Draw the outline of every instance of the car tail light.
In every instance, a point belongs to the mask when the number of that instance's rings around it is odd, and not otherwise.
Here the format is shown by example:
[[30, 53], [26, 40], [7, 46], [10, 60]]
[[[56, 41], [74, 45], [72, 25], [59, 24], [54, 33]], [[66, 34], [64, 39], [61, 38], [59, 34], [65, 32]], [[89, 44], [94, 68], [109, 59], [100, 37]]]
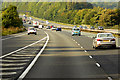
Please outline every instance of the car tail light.
[[97, 41], [103, 41], [101, 39], [97, 39]]
[[115, 39], [110, 40], [113, 41], [115, 41]]

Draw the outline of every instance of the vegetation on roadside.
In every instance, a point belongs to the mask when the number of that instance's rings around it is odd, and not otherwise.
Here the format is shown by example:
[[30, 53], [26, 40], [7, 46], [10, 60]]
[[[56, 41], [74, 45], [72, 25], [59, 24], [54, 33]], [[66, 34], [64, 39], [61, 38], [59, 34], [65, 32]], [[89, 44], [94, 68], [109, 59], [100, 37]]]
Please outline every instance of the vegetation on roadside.
[[[85, 2], [54, 2], [56, 3], [50, 2], [24, 2], [20, 3], [21, 2], [17, 3], [4, 3], [3, 6], [4, 6], [12, 4], [16, 5], [20, 11], [31, 11], [26, 13], [26, 14], [40, 18], [53, 21], [58, 22], [70, 24], [77, 25], [84, 25], [99, 26], [103, 26], [105, 28], [117, 28], [118, 30], [120, 23], [120, 9], [115, 8], [115, 9], [106, 8], [98, 7], [93, 6], [91, 3]], [[110, 4], [105, 4], [108, 5], [112, 4], [116, 5], [116, 3], [108, 3]], [[97, 4], [98, 6], [98, 3], [94, 3]], [[25, 13], [23, 12], [22, 12], [20, 13]], [[22, 7], [24, 6], [25, 8]]]
[[12, 34], [20, 32], [25, 31], [24, 27], [23, 26], [22, 18], [19, 18], [19, 15], [17, 11], [17, 7], [15, 6], [9, 5], [11, 6], [9, 6], [6, 8], [2, 9], [2, 34], [3, 36]]

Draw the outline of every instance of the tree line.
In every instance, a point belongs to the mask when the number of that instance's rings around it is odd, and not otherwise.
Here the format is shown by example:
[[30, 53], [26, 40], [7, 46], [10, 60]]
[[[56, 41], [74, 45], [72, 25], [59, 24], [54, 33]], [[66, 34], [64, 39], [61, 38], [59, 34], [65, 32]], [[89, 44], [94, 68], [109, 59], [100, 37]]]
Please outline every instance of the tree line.
[[17, 7], [15, 6], [10, 5], [6, 8], [2, 9], [2, 26], [3, 28], [16, 27], [21, 27], [23, 25], [22, 20], [23, 19], [19, 18], [19, 15], [17, 11]]
[[80, 25], [82, 24], [91, 25], [103, 26], [107, 28], [108, 27], [118, 26], [120, 23], [120, 9], [114, 8], [116, 9], [110, 9], [99, 7], [94, 7], [91, 3], [85, 2], [54, 2], [56, 3], [50, 2], [21, 2], [23, 3], [19, 2], [20, 3], [15, 2], [17, 3], [4, 3], [3, 6], [4, 7], [11, 4], [16, 5], [18, 8], [18, 10], [29, 11], [31, 11], [31, 13], [29, 12], [26, 14], [33, 16], [45, 19], [54, 21], [59, 22], [71, 24]]

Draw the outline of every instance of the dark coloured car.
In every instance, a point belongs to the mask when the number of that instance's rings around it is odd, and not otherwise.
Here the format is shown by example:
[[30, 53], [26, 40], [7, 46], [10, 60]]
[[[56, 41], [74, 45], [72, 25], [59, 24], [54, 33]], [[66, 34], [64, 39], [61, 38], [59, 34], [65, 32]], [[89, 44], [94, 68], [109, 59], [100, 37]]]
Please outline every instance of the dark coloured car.
[[95, 27], [93, 26], [91, 26], [90, 29], [95, 29]]
[[56, 28], [56, 31], [61, 31], [61, 28]]
[[98, 30], [103, 30], [105, 29], [101, 26], [98, 26]]
[[47, 26], [46, 29], [50, 29], [50, 26]]

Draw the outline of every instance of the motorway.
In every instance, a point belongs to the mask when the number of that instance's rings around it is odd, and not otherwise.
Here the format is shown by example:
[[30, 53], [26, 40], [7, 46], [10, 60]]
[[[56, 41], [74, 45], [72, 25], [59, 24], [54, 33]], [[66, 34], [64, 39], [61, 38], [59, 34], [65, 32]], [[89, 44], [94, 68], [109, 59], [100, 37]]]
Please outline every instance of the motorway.
[[[58, 32], [50, 30], [42, 29], [43, 30], [38, 30], [38, 35], [27, 35], [27, 33], [25, 32], [10, 36], [4, 37], [3, 36], [2, 45], [2, 56], [21, 48], [33, 43], [45, 37], [46, 36], [45, 31], [49, 36], [49, 41], [46, 47], [40, 56], [35, 64], [30, 70], [25, 77], [25, 79], [38, 78], [76, 78], [93, 79], [94, 77], [94, 80], [110, 80], [110, 78], [117, 79], [118, 77], [118, 69], [119, 65], [118, 60], [119, 62], [118, 53], [119, 47], [118, 47], [115, 49], [98, 49], [96, 50], [92, 48], [92, 41], [91, 34], [84, 32], [83, 31], [81, 36], [71, 36], [71, 32], [69, 31], [64, 30], [60, 32]], [[26, 23], [26, 26], [30, 26], [32, 25], [27, 25]]]

